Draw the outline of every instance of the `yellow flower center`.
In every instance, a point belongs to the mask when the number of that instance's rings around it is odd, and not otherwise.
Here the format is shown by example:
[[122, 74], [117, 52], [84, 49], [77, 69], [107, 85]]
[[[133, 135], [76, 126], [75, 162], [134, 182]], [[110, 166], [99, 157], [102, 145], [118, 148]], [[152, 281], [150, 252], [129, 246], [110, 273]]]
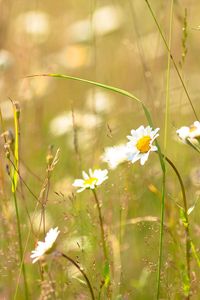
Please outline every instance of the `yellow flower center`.
[[137, 149], [142, 153], [145, 153], [149, 151], [151, 147], [150, 144], [151, 140], [150, 136], [143, 136], [143, 137], [139, 139], [136, 145]]
[[193, 125], [191, 125], [189, 131], [192, 132], [196, 131], [197, 129], [197, 127]]
[[84, 183], [86, 185], [91, 185], [97, 182], [97, 178], [92, 177], [90, 178], [85, 180]]

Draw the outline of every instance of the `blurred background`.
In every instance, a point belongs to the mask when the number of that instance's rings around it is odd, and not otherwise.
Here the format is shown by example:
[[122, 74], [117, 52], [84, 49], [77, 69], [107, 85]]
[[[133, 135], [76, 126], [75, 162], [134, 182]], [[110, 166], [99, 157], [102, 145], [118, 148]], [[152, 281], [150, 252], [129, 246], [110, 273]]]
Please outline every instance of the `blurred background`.
[[[139, 0], [108, 0], [26, 1], [0, 0], [0, 103], [4, 126], [1, 130], [1, 135], [5, 129], [13, 132], [13, 110], [11, 100], [18, 101], [21, 109], [20, 120], [20, 174], [35, 195], [39, 196], [46, 174], [46, 156], [60, 148], [59, 161], [51, 175], [46, 214], [46, 228], [58, 226], [61, 231], [58, 247], [78, 260], [87, 271], [96, 290], [101, 283], [101, 252], [97, 213], [92, 193], [86, 191], [77, 196], [72, 186], [74, 179], [81, 177], [81, 171], [91, 168], [108, 168], [101, 158], [106, 147], [128, 142], [126, 138], [131, 129], [148, 124], [140, 105], [127, 98], [90, 85], [68, 80], [44, 77], [25, 78], [29, 75], [48, 73], [66, 74], [104, 83], [130, 91], [145, 103], [151, 112], [155, 127], [161, 127], [159, 141], [163, 146], [166, 87], [167, 51], [145, 1]], [[109, 172], [109, 179], [99, 190], [111, 259], [113, 299], [155, 299], [156, 274], [158, 254], [161, 183], [161, 171], [158, 157], [152, 153], [149, 160], [142, 168], [139, 163], [132, 165], [124, 164]], [[39, 267], [31, 264], [30, 252], [35, 246], [36, 238], [33, 231], [40, 240], [43, 236], [39, 229], [41, 209], [37, 208], [37, 213], [33, 216], [36, 200], [22, 183], [21, 191], [18, 187], [18, 196], [24, 245], [32, 221], [32, 229], [26, 252], [25, 261], [27, 269], [30, 299], [90, 299], [81, 278], [71, 266], [56, 258], [52, 262], [47, 262], [45, 278], [41, 279]], [[191, 232], [198, 251], [200, 230], [199, 223], [199, 195], [200, 177], [199, 158], [193, 150], [179, 142], [176, 136], [176, 130], [181, 126], [190, 124], [195, 121], [195, 117], [176, 72], [172, 64], [171, 70], [168, 130], [166, 153], [176, 165], [184, 180], [188, 198], [188, 206], [197, 205], [191, 215]], [[199, 115], [199, 76], [200, 2], [193, 0], [174, 1], [172, 40], [172, 53], [181, 73], [197, 113]], [[179, 205], [182, 205], [179, 185], [172, 171], [167, 168], [166, 225], [164, 244], [164, 260], [162, 272], [162, 299], [183, 299], [182, 282], [185, 259], [183, 251], [183, 227], [179, 219]], [[7, 163], [1, 138], [0, 194], [2, 205], [1, 215], [0, 286], [0, 299], [13, 299], [17, 277], [19, 272], [18, 249], [14, 207], [9, 180], [6, 169]], [[169, 32], [170, 1], [151, 0], [151, 4], [167, 40]], [[194, 261], [192, 267], [192, 287], [193, 299], [199, 299], [199, 271]], [[23, 280], [21, 279], [17, 299], [23, 299]]]

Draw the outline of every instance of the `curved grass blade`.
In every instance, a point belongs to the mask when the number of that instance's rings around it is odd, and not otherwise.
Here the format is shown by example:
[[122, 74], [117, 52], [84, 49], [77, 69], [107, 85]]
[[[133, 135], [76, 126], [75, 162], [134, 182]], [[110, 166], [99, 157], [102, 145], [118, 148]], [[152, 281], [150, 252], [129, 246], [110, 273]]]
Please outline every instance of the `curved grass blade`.
[[[59, 74], [35, 74], [37, 75], [32, 75], [25, 77], [28, 78], [40, 76], [52, 77], [56, 78], [60, 78], [77, 81], [85, 83], [105, 89], [125, 96], [140, 103], [141, 104], [147, 120], [149, 125], [153, 128], [154, 128], [153, 122], [149, 111], [143, 102], [138, 98], [125, 90], [111, 86], [94, 81], [89, 80], [67, 75]], [[162, 180], [162, 186], [161, 217], [160, 238], [159, 254], [158, 261], [158, 280], [160, 281], [160, 275], [162, 262], [163, 248], [163, 239], [164, 223], [164, 219], [165, 197], [165, 184], [166, 180], [165, 163], [165, 158], [162, 153], [158, 142], [156, 140], [156, 145], [158, 149], [158, 153], [161, 167], [163, 175]], [[157, 281], [158, 287], [160, 284], [160, 282], [159, 283]]]

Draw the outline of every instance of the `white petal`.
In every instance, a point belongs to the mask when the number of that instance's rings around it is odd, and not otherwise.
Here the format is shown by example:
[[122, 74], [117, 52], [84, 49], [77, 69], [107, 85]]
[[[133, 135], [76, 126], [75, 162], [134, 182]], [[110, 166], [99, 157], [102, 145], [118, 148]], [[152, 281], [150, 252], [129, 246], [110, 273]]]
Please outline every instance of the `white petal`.
[[76, 179], [72, 185], [75, 187], [83, 187], [84, 185], [84, 180], [80, 179]]
[[130, 157], [129, 155], [128, 160], [132, 162], [133, 163], [140, 159], [141, 156], [139, 152], [136, 153], [132, 154], [134, 153], [130, 154]]
[[158, 150], [157, 146], [151, 146], [151, 151], [157, 151]]
[[146, 161], [147, 161], [149, 156], [149, 152], [148, 152], [144, 154], [143, 154], [140, 160], [141, 165], [144, 165]]
[[82, 171], [83, 178], [86, 180], [90, 178], [89, 177], [88, 174], [84, 171]]
[[182, 127], [176, 131], [176, 132], [182, 140], [185, 140], [188, 136], [189, 138], [189, 134], [190, 130], [189, 127], [184, 126]]
[[131, 136], [129, 135], [127, 136], [128, 140], [133, 141], [135, 141], [137, 138], [135, 136]]
[[83, 187], [79, 189], [78, 188], [77, 193], [79, 193], [85, 190], [86, 188], [87, 187]]
[[136, 130], [136, 131], [139, 137], [144, 135], [144, 126], [142, 125], [137, 129]]
[[199, 121], [195, 121], [194, 124], [195, 127], [200, 127], [200, 122]]
[[91, 168], [90, 167], [89, 172], [90, 177], [94, 177], [94, 173], [93, 173]]
[[154, 135], [157, 134], [160, 129], [161, 128], [157, 128], [153, 130], [153, 133]]

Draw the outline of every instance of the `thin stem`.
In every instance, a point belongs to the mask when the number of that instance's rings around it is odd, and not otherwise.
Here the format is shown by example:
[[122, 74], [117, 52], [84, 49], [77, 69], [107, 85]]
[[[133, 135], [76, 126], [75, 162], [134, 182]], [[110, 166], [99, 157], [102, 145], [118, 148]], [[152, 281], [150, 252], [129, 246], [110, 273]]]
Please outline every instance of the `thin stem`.
[[[164, 226], [165, 206], [165, 187], [166, 173], [166, 169], [164, 169], [163, 172], [163, 182], [162, 189], [161, 210], [161, 220], [160, 237], [159, 256], [158, 263], [157, 284], [157, 300], [159, 300], [160, 296], [160, 292], [161, 274], [162, 263], [163, 255], [163, 242]], [[167, 69], [166, 88], [166, 100], [165, 119], [165, 123], [164, 144], [164, 150], [166, 153], [167, 141], [167, 128], [168, 130], [167, 124], [168, 120], [169, 100], [169, 95], [170, 75], [170, 50], [168, 53]], [[173, 9], [173, 0], [171, 2], [170, 15], [170, 19], [169, 40], [169, 49], [171, 49], [171, 37], [172, 29]]]
[[[186, 256], [187, 270], [187, 274], [189, 282], [189, 283], [191, 282], [190, 269], [190, 256], [191, 242], [189, 226], [188, 212], [186, 195], [184, 186], [183, 181], [180, 174], [175, 166], [171, 160], [167, 157], [165, 157], [166, 160], [173, 169], [179, 181], [182, 193], [184, 209], [184, 214], [186, 221], [186, 225], [184, 225], [186, 238]], [[187, 298], [188, 300], [189, 298], [189, 294]]]
[[[17, 202], [16, 191], [14, 191], [13, 194], [14, 201], [16, 214], [17, 221], [18, 239], [19, 243], [20, 259], [24, 279], [25, 293], [25, 299], [28, 299], [28, 289], [26, 276], [26, 272], [24, 263], [24, 259], [22, 243], [22, 238], [20, 224], [19, 211]], [[17, 294], [18, 290], [18, 287], [15, 292], [14, 300], [15, 299], [16, 299]], [[13, 185], [14, 183], [12, 179]]]
[[167, 50], [170, 54], [170, 57], [172, 61], [178, 76], [180, 80], [186, 95], [188, 99], [194, 114], [197, 120], [199, 120], [199, 119], [196, 112], [193, 104], [187, 89], [177, 65], [171, 52], [169, 46], [163, 33], [159, 23], [158, 22], [154, 12], [148, 0], [145, 0], [146, 3], [154, 20], [159, 32]]
[[161, 223], [160, 231], [160, 235], [159, 252], [158, 264], [157, 281], [157, 300], [159, 299], [160, 293], [160, 288], [161, 270], [162, 265], [163, 249], [163, 240], [164, 226], [164, 222], [165, 204], [165, 176], [166, 174], [164, 170], [163, 175], [163, 179], [162, 177], [163, 182], [162, 189], [161, 208], [161, 219], [160, 223]]
[[[17, 291], [19, 286], [21, 274], [23, 266], [24, 259], [28, 244], [32, 228], [32, 227], [31, 225], [27, 236], [27, 238], [25, 244], [23, 255], [23, 259], [20, 266], [20, 271], [18, 275], [17, 284], [16, 286], [14, 300], [15, 300], [17, 296]], [[33, 220], [34, 220], [37, 208], [38, 208], [39, 202], [37, 202], [33, 213], [33, 217], [31, 223], [32, 225]]]
[[87, 284], [90, 291], [91, 297], [92, 300], [95, 300], [95, 298], [92, 286], [89, 279], [84, 271], [78, 264], [79, 263], [75, 263], [77, 262], [75, 261], [70, 257], [61, 252], [58, 253], [62, 254], [60, 255], [69, 261], [78, 269], [85, 279]]
[[106, 243], [104, 228], [103, 224], [103, 220], [101, 211], [101, 207], [95, 190], [94, 189], [92, 190], [95, 200], [98, 210], [99, 220], [101, 231], [101, 235], [103, 247], [104, 256], [106, 261], [108, 261], [108, 257]]
[[167, 61], [167, 67], [166, 84], [166, 93], [165, 110], [165, 124], [164, 129], [165, 127], [164, 138], [164, 153], [166, 153], [167, 144], [168, 126], [169, 104], [170, 105], [170, 68], [171, 64], [169, 63], [171, 62], [170, 57], [171, 48], [172, 32], [173, 11], [173, 8], [174, 0], [171, 1], [170, 13], [170, 17], [169, 40], [169, 49]]
[[[18, 181], [19, 163], [19, 137], [20, 133], [19, 126], [19, 121], [20, 111], [17, 103], [15, 103], [11, 100], [13, 106], [14, 120], [15, 133], [14, 154], [14, 164], [15, 168], [13, 168], [11, 175], [12, 189], [12, 193], [13, 195], [16, 214], [17, 221], [18, 239], [19, 243], [20, 261], [22, 268], [23, 275], [24, 279], [24, 285], [25, 299], [28, 299], [28, 288], [26, 274], [24, 262], [23, 251], [22, 242], [22, 238], [20, 224], [19, 212], [17, 198], [16, 193]], [[18, 289], [18, 286], [17, 286], [14, 297], [16, 298]], [[21, 266], [20, 269], [21, 271]]]

